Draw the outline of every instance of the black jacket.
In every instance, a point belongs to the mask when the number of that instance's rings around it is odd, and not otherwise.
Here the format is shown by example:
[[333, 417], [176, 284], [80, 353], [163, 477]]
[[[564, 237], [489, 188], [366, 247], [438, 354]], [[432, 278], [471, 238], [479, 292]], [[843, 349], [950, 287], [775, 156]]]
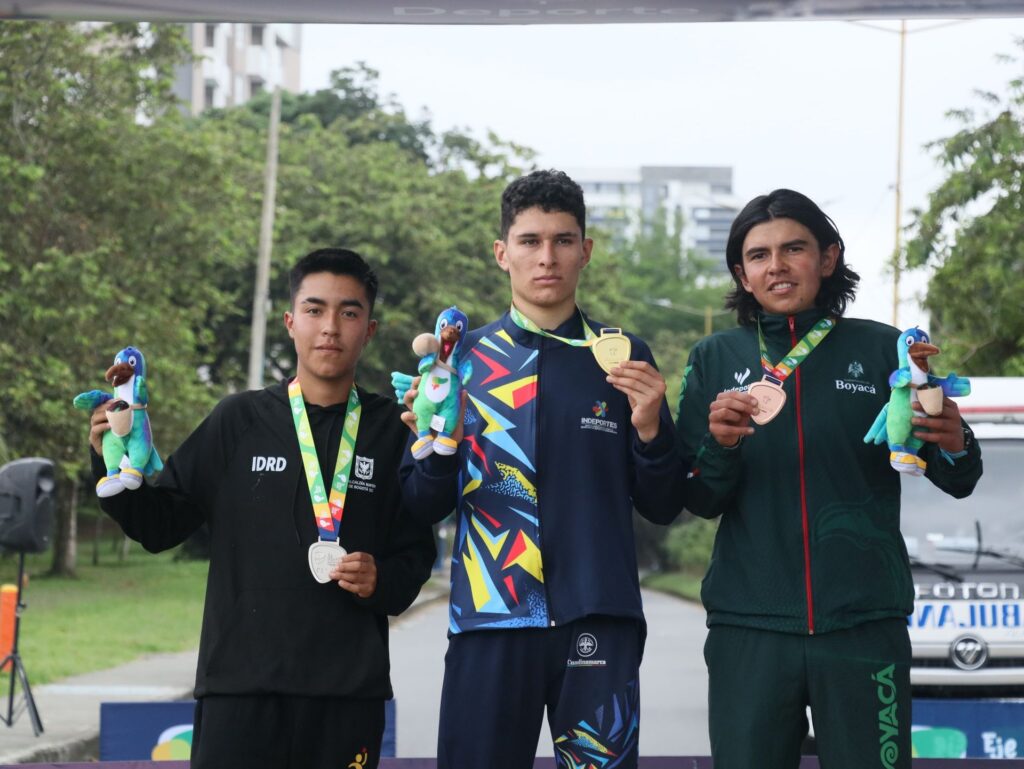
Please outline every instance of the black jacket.
[[[195, 694], [283, 694], [364, 698], [390, 698], [387, 614], [398, 614], [409, 606], [428, 576], [436, 553], [430, 528], [413, 522], [403, 511], [396, 470], [409, 433], [399, 418], [401, 408], [391, 400], [360, 390], [363, 409], [339, 539], [348, 552], [366, 551], [376, 557], [379, 581], [374, 596], [362, 600], [333, 583], [318, 584], [308, 570], [307, 549], [318, 536], [284, 383], [266, 389], [233, 395], [223, 400], [169, 459], [157, 483], [100, 501], [127, 534], [153, 553], [179, 545], [205, 521], [210, 525], [211, 556], [199, 654]], [[330, 485], [345, 412], [345, 403], [328, 407], [306, 406], [326, 483]], [[93, 454], [93, 469], [97, 477], [105, 473], [100, 458]]]

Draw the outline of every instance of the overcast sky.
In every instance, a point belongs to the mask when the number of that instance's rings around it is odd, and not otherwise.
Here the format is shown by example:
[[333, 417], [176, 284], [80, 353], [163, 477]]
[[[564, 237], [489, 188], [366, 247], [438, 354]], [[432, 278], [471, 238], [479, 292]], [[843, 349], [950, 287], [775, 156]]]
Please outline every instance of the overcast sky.
[[[381, 72], [381, 91], [394, 94], [412, 117], [428, 109], [437, 129], [464, 128], [482, 138], [487, 130], [538, 150], [542, 167], [673, 165], [731, 165], [734, 170], [734, 192], [742, 201], [780, 186], [792, 187], [812, 196], [835, 220], [847, 244], [847, 260], [863, 276], [859, 295], [850, 315], [892, 321], [892, 282], [885, 265], [894, 243], [899, 43], [898, 22], [869, 22], [888, 31], [845, 22], [804, 21], [709, 24], [491, 27], [307, 25], [304, 30], [302, 60], [303, 90], [327, 87], [330, 70], [362, 60]], [[1018, 54], [1014, 40], [1024, 36], [1024, 18], [960, 22], [914, 21], [907, 26], [903, 211], [919, 206], [943, 176], [923, 144], [952, 134], [958, 125], [944, 116], [950, 108], [985, 107], [973, 94], [976, 87], [1003, 93], [1010, 78], [1024, 74], [1024, 65], [999, 63], [996, 54]], [[899, 325], [928, 324], [915, 299], [925, 289], [925, 275], [904, 279]]]

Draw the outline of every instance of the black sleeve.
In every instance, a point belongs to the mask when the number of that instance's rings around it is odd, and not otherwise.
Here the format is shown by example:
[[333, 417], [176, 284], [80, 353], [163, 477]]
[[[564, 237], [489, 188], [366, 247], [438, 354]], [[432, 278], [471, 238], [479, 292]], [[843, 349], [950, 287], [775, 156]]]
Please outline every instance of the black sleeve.
[[[223, 401], [168, 459], [155, 484], [144, 483], [138, 490], [123, 492], [100, 501], [100, 507], [117, 522], [127, 536], [139, 542], [148, 552], [159, 552], [179, 545], [211, 517], [211, 510], [233, 442], [225, 427], [227, 410]], [[98, 480], [107, 473], [102, 459], [90, 448], [93, 474]]]
[[[203, 512], [178, 485], [174, 471], [173, 456], [168, 461], [156, 484], [143, 483], [136, 491], [121, 491], [118, 495], [100, 500], [100, 507], [116, 521], [128, 537], [142, 544], [147, 551], [155, 553], [175, 547], [185, 541], [206, 520]], [[98, 480], [107, 474], [102, 458], [90, 449], [94, 477]]]
[[421, 460], [414, 460], [409, 449], [415, 439], [411, 434], [399, 470], [402, 493], [409, 516], [418, 523], [430, 525], [442, 521], [456, 508], [458, 501], [458, 482], [460, 471], [460, 451], [450, 456], [431, 455]]
[[375, 558], [377, 570], [377, 586], [373, 595], [365, 599], [357, 598], [358, 602], [382, 614], [398, 615], [410, 606], [429, 577], [436, 557], [436, 549], [432, 528], [414, 520], [404, 507], [398, 511], [389, 542]]
[[[670, 524], [682, 510], [685, 502], [686, 478], [685, 468], [673, 444], [673, 434], [674, 428], [667, 402], [663, 398], [659, 413], [659, 430], [651, 442], [645, 444], [639, 438], [634, 428], [632, 432], [632, 454], [633, 478], [632, 493], [633, 503], [638, 513], [654, 523]], [[636, 359], [645, 361], [657, 368], [653, 355], [647, 346], [641, 342], [638, 346]]]

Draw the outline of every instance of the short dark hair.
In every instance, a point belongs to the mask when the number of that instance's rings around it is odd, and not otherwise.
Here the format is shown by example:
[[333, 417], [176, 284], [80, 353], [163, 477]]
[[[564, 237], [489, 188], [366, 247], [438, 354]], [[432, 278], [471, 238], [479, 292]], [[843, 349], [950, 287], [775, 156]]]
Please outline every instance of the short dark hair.
[[523, 211], [537, 206], [546, 212], [562, 212], [571, 214], [577, 221], [583, 237], [586, 233], [586, 212], [582, 188], [565, 173], [553, 170], [538, 170], [514, 180], [504, 190], [501, 200], [501, 240], [507, 239], [509, 230], [516, 217]]
[[352, 277], [363, 284], [369, 303], [369, 311], [372, 316], [378, 289], [378, 277], [361, 255], [352, 250], [341, 248], [320, 248], [301, 258], [292, 268], [289, 275], [290, 300], [293, 306], [299, 289], [304, 279], [310, 274], [326, 272], [336, 275], [346, 275]]
[[837, 316], [841, 316], [855, 295], [860, 276], [845, 263], [845, 245], [834, 222], [807, 196], [789, 189], [776, 189], [768, 194], [756, 197], [747, 204], [732, 223], [727, 243], [726, 254], [727, 267], [736, 285], [726, 297], [725, 308], [737, 310], [738, 322], [742, 325], [754, 325], [761, 307], [753, 295], [745, 290], [736, 271], [737, 266], [742, 268], [742, 250], [746, 236], [753, 227], [765, 222], [782, 218], [792, 219], [807, 228], [814, 236], [822, 252], [834, 243], [840, 250], [833, 274], [823, 280], [815, 300], [815, 305]]

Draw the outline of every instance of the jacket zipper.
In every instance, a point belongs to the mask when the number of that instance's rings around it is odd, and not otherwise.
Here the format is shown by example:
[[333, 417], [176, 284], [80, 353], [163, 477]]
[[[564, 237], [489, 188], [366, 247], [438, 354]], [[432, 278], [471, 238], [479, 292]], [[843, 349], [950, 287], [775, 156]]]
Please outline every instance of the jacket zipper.
[[[802, 425], [802, 394], [800, 369], [798, 367], [795, 371], [796, 379], [796, 413], [799, 461], [800, 499], [802, 523], [805, 583], [807, 607], [808, 635], [814, 635], [814, 628], [813, 601], [810, 558], [809, 529], [809, 522], [806, 489], [805, 458], [805, 446]], [[795, 316], [789, 316], [788, 321], [791, 339], [791, 344], [795, 347], [797, 343], [795, 328]]]
[[543, 526], [541, 513], [540, 476], [539, 469], [543, 466], [540, 455], [543, 445], [541, 438], [542, 425], [541, 412], [541, 404], [542, 388], [541, 371], [546, 345], [545, 338], [538, 336], [539, 348], [537, 359], [537, 393], [535, 401], [536, 416], [535, 447], [535, 467], [538, 468], [536, 488], [537, 494], [537, 530], [538, 546], [541, 556], [541, 573], [544, 578], [543, 584], [549, 628], [557, 625], [553, 617], [551, 598], [548, 587], [547, 577], [544, 573], [545, 567], [545, 559], [543, 543]]

